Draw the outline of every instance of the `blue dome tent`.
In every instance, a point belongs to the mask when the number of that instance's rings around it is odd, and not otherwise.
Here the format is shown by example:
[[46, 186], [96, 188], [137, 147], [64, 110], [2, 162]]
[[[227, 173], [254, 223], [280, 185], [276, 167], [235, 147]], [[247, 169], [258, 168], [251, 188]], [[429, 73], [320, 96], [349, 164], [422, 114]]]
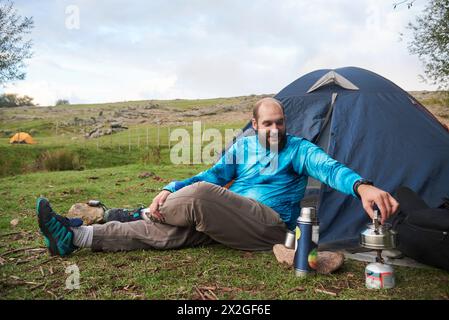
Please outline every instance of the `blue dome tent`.
[[[438, 206], [444, 196], [449, 196], [449, 131], [429, 111], [410, 95], [392, 82], [370, 71], [354, 67], [346, 67], [333, 70], [319, 70], [306, 74], [293, 82], [279, 92], [275, 97], [283, 103], [285, 110], [287, 130], [289, 134], [306, 138], [323, 148], [329, 155], [357, 172], [363, 177], [374, 181], [375, 185], [391, 193], [402, 184], [414, 190], [431, 206]], [[310, 178], [303, 203], [312, 201], [317, 206], [320, 223], [320, 246], [353, 246], [358, 240], [359, 234], [369, 220], [359, 200], [339, 192]], [[254, 134], [250, 121], [244, 128], [243, 136]]]

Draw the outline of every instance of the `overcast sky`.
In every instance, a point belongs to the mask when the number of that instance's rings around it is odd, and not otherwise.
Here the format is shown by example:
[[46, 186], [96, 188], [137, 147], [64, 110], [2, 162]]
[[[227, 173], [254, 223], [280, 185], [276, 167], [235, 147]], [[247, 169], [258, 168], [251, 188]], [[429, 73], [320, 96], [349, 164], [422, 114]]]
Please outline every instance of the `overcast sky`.
[[15, 0], [15, 5], [21, 15], [34, 16], [35, 26], [32, 33], [34, 57], [27, 61], [27, 79], [7, 86], [3, 91], [31, 95], [39, 105], [52, 105], [59, 98], [69, 99], [71, 103], [106, 102], [149, 99], [198, 98], [221, 97], [268, 93], [276, 93], [301, 75], [317, 69], [356, 66], [368, 69], [388, 78], [406, 90], [431, 90], [436, 88], [420, 82], [419, 76], [424, 71], [417, 56], [411, 56], [407, 49], [407, 36], [400, 42], [400, 33], [407, 33], [406, 24], [422, 12], [426, 0], [417, 0], [410, 10], [405, 4], [394, 10], [392, 5], [400, 0], [285, 0], [275, 1], [255, 0], [251, 1], [233, 0], [69, 0], [41, 0], [37, 1]]

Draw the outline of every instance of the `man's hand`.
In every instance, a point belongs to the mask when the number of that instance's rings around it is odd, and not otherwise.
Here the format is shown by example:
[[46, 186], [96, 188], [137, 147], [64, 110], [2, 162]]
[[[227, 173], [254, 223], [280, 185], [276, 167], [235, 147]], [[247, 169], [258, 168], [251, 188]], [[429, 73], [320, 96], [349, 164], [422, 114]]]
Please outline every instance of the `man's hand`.
[[380, 210], [381, 216], [381, 225], [393, 214], [397, 211], [399, 207], [399, 203], [388, 193], [380, 189], [370, 185], [361, 184], [357, 189], [362, 201], [363, 207], [372, 220], [374, 216], [374, 212], [373, 207], [375, 203]]
[[171, 193], [170, 191], [164, 190], [163, 189], [153, 200], [153, 201], [149, 207], [150, 212], [150, 216], [158, 221], [162, 222], [165, 220], [164, 219], [159, 210], [159, 209], [164, 203], [167, 198]]

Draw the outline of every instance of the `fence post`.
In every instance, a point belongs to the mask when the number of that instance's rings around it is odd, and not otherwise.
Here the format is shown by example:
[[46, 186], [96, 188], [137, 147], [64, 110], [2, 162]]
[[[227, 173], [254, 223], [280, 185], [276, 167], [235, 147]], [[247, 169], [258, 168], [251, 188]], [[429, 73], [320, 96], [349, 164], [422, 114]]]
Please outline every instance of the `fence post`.
[[140, 129], [139, 131], [137, 127], [136, 129], [137, 137], [137, 149], [141, 148], [140, 147]]
[[128, 142], [128, 148], [130, 154], [131, 151], [131, 129], [129, 129]]
[[147, 126], [146, 131], [146, 147], [148, 151], [149, 145], [149, 129]]
[[170, 126], [168, 126], [168, 147], [169, 151], [171, 147], [170, 134]]

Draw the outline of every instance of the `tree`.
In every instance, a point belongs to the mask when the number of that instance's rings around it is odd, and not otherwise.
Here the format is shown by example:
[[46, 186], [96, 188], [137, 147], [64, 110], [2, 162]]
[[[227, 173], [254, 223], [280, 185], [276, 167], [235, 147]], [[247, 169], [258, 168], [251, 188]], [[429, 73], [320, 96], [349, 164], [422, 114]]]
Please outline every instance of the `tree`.
[[17, 10], [13, 8], [13, 3], [8, 0], [0, 0], [0, 85], [4, 85], [7, 81], [21, 80], [25, 78], [24, 64], [24, 60], [31, 58], [32, 54], [31, 48], [32, 44], [31, 40], [25, 40], [23, 35], [30, 33], [30, 32], [34, 25], [32, 17], [23, 17], [17, 14]]
[[22, 96], [20, 96], [16, 94], [4, 94], [0, 95], [0, 107], [11, 107], [28, 106], [32, 106], [36, 105], [32, 102], [33, 98], [26, 95]]
[[424, 71], [428, 79], [433, 84], [439, 85], [440, 89], [449, 90], [449, 0], [430, 0], [422, 15], [417, 17], [415, 23], [409, 23], [408, 28], [413, 31], [413, 39], [409, 44], [409, 49], [412, 54], [416, 54], [424, 64]]
[[58, 99], [55, 104], [55, 106], [62, 105], [68, 105], [70, 104], [69, 100], [63, 99]]
[[399, 6], [404, 5], [402, 4], [406, 4], [408, 9], [410, 9], [413, 5], [415, 1], [416, 0], [403, 0], [399, 2], [393, 4], [393, 8], [395, 9]]

